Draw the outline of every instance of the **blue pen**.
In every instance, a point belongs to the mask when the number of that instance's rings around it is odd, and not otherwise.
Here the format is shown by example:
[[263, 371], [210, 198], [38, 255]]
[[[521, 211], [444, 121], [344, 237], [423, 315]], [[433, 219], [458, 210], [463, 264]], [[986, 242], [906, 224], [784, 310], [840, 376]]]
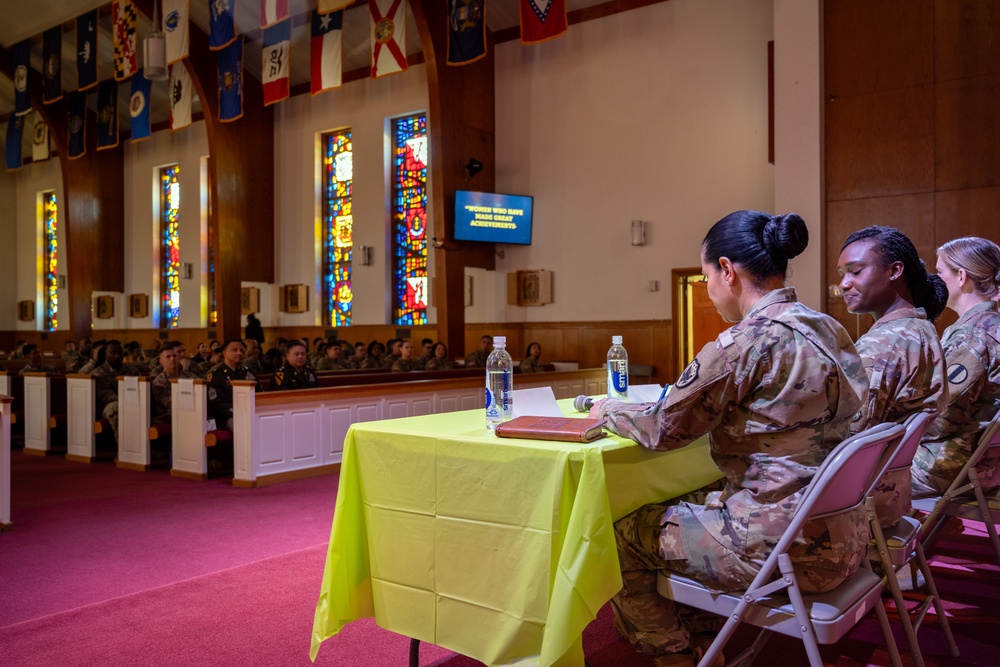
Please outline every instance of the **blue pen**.
[[665, 384], [657, 401], [657, 403], [661, 403], [668, 393], [669, 389], [671, 385], [667, 384]]

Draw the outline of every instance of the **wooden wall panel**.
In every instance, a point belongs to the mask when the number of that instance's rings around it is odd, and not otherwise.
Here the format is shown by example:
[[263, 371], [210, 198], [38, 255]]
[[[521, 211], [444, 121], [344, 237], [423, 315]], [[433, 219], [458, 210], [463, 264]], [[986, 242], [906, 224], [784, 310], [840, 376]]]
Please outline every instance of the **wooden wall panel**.
[[937, 193], [935, 200], [935, 218], [937, 222], [935, 240], [935, 247], [939, 247], [949, 240], [967, 235], [980, 236], [1000, 242], [1000, 222], [997, 215], [1000, 210], [1000, 186], [991, 188], [971, 189]]
[[1000, 8], [994, 0], [938, 0], [935, 5], [934, 34], [935, 69], [937, 82], [984, 75], [995, 72], [1000, 55]]
[[939, 82], [936, 87], [935, 157], [937, 190], [950, 190], [987, 187], [1000, 185], [1000, 129], [997, 122], [997, 113], [1000, 108], [1000, 78], [996, 75], [984, 75]]

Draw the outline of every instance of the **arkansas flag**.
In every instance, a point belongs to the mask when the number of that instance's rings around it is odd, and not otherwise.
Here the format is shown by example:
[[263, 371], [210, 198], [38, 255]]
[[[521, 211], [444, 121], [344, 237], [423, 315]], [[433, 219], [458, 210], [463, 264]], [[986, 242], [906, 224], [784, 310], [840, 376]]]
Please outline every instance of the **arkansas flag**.
[[116, 0], [112, 5], [113, 44], [115, 79], [119, 81], [126, 80], [137, 72], [136, 40], [136, 13], [131, 0]]
[[520, 0], [520, 14], [521, 40], [523, 44], [529, 44], [543, 42], [559, 36], [567, 31], [567, 20], [565, 0]]
[[313, 13], [311, 29], [311, 94], [315, 95], [329, 89], [339, 87], [342, 83], [342, 29], [343, 11], [327, 14]]
[[265, 29], [263, 33], [262, 68], [261, 76], [262, 80], [265, 106], [284, 100], [289, 96], [289, 71], [291, 28], [291, 20], [286, 20], [281, 23], [270, 28]]
[[288, 0], [260, 0], [260, 26], [262, 29], [270, 27], [287, 19], [289, 15], [289, 4]]
[[406, 9], [405, 0], [369, 0], [371, 35], [371, 51], [372, 55], [371, 78], [377, 78], [406, 70], [408, 66], [405, 53]]
[[169, 96], [170, 108], [170, 118], [171, 128], [175, 130], [189, 126], [192, 121], [192, 101], [193, 95], [191, 78], [184, 63], [176, 63], [170, 66]]

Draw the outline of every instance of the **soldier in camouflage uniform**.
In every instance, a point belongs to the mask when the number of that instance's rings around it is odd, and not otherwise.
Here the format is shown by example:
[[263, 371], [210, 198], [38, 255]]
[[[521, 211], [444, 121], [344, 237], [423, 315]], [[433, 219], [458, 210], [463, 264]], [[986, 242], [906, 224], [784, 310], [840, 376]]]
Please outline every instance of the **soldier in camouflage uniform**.
[[525, 359], [521, 360], [519, 366], [520, 373], [531, 373], [542, 372], [545, 370], [539, 360], [541, 352], [540, 344], [533, 342], [528, 345]]
[[[639, 650], [654, 655], [657, 665], [693, 665], [698, 657], [689, 650], [711, 641], [702, 634], [715, 629], [719, 619], [668, 600], [656, 592], [657, 570], [679, 571], [719, 590], [737, 590], [748, 586], [788, 525], [804, 489], [828, 454], [849, 434], [850, 421], [862, 403], [866, 385], [864, 371], [848, 335], [839, 323], [798, 303], [794, 289], [782, 287], [788, 260], [803, 251], [808, 240], [804, 221], [794, 214], [772, 217], [760, 212], [740, 211], [716, 223], [702, 244], [702, 266], [708, 280], [708, 294], [726, 320], [738, 322], [702, 349], [661, 402], [650, 405], [608, 400], [599, 402], [591, 413], [606, 418], [610, 429], [650, 449], [667, 450], [685, 446], [707, 432], [713, 457], [725, 477], [723, 491], [709, 490], [642, 508], [614, 524], [624, 587], [612, 600], [616, 629]], [[821, 591], [833, 588], [858, 569], [870, 536], [861, 507], [850, 512], [809, 523], [791, 555], [804, 590]]]
[[448, 351], [445, 343], [437, 342], [432, 349], [432, 356], [423, 369], [428, 371], [437, 370], [451, 370], [453, 366], [452, 362], [448, 356]]
[[[931, 323], [942, 311], [947, 298], [946, 287], [939, 277], [928, 274], [913, 245], [906, 236], [894, 228], [873, 226], [852, 234], [844, 245], [838, 263], [845, 303], [850, 313], [871, 314], [876, 320], [872, 328], [858, 339], [856, 346], [865, 366], [869, 387], [868, 400], [854, 420], [852, 431], [857, 432], [882, 423], [901, 423], [914, 413], [927, 410], [937, 415], [948, 401], [944, 355], [936, 330]], [[883, 527], [894, 525], [911, 507], [911, 478], [906, 469], [885, 474], [875, 489], [876, 512]]]
[[111, 426], [117, 442], [118, 414], [118, 376], [137, 376], [141, 374], [138, 369], [128, 364], [123, 363], [124, 351], [120, 342], [116, 340], [110, 340], [104, 348], [104, 363], [94, 369], [91, 374], [95, 379], [94, 387], [97, 409], [97, 416], [107, 419]]
[[338, 344], [330, 344], [326, 349], [326, 353], [324, 357], [320, 359], [316, 367], [317, 371], [336, 370], [348, 370], [352, 367], [349, 361], [343, 358], [343, 348]]
[[27, 344], [22, 347], [22, 354], [27, 360], [27, 364], [21, 368], [19, 374], [23, 375], [30, 372], [37, 373], [45, 373], [52, 374], [56, 372], [56, 368], [50, 364], [43, 364], [41, 351], [36, 344]]
[[153, 379], [151, 383], [152, 402], [151, 407], [151, 423], [169, 423], [171, 419], [171, 379], [196, 378], [194, 374], [181, 368], [175, 347], [175, 343], [167, 341], [163, 344], [158, 358], [160, 371]]
[[318, 383], [315, 375], [307, 363], [308, 354], [304, 342], [297, 340], [289, 341], [285, 363], [274, 374], [272, 380], [274, 390], [306, 389], [317, 387]]
[[424, 370], [424, 366], [416, 359], [412, 357], [413, 349], [412, 341], [404, 341], [401, 346], [401, 351], [400, 358], [396, 360], [391, 368], [392, 372], [407, 372], [420, 371]]
[[388, 346], [389, 354], [383, 356], [380, 362], [382, 368], [389, 369], [391, 370], [396, 361], [401, 357], [401, 348], [403, 343], [402, 339], [395, 338], [388, 341]]
[[[991, 241], [974, 236], [950, 241], [938, 250], [937, 271], [949, 288], [948, 306], [960, 315], [958, 321], [946, 329], [942, 341], [946, 362], [950, 396], [948, 404], [929, 427], [914, 459], [911, 469], [914, 497], [938, 496], [946, 491], [968, 459], [982, 432], [1000, 408], [1000, 313], [994, 299], [1000, 291], [1000, 247]], [[981, 479], [984, 488], [995, 486], [1000, 479]], [[997, 471], [1000, 466], [984, 466]]]
[[244, 343], [238, 339], [230, 339], [222, 346], [223, 352], [223, 362], [219, 367], [208, 374], [205, 379], [208, 385], [208, 410], [210, 418], [214, 419], [218, 428], [233, 429], [233, 392], [231, 382], [235, 380], [243, 380], [256, 381], [256, 377], [242, 366], [245, 349]]
[[493, 340], [491, 336], [485, 335], [480, 338], [480, 348], [468, 355], [465, 360], [465, 368], [485, 368], [488, 357], [493, 348]]

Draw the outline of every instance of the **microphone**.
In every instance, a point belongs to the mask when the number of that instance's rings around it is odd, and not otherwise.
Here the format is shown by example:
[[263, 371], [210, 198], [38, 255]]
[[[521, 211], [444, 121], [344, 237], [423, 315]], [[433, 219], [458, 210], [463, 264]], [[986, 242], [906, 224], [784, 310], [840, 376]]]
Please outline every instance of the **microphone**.
[[573, 400], [573, 408], [579, 412], [589, 412], [594, 404], [594, 400], [586, 395], [579, 395]]

